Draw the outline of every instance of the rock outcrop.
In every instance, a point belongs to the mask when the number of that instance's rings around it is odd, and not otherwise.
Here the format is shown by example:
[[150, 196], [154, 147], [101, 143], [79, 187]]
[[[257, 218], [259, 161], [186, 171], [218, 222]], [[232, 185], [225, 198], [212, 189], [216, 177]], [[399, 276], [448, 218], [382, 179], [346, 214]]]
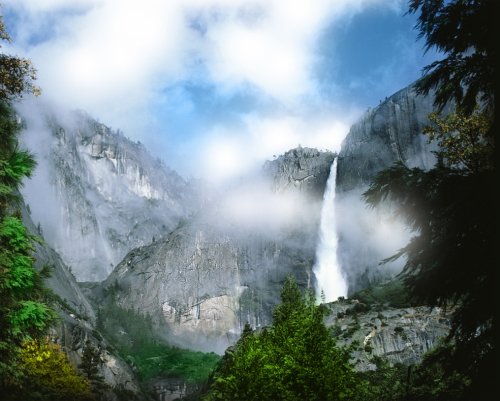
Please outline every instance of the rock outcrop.
[[409, 86], [393, 95], [376, 107], [370, 110], [357, 122], [351, 128], [341, 147], [338, 160], [337, 177], [337, 223], [339, 239], [338, 257], [349, 284], [349, 295], [376, 281], [387, 278], [400, 271], [405, 261], [401, 260], [382, 266], [378, 265], [380, 261], [392, 255], [407, 243], [411, 235], [401, 223], [390, 219], [390, 208], [380, 208], [375, 211], [368, 209], [362, 198], [363, 193], [377, 173], [396, 162], [400, 162], [409, 167], [430, 169], [436, 160], [432, 151], [436, 148], [423, 133], [423, 128], [430, 123], [427, 116], [433, 111], [434, 97], [417, 95], [413, 86]]
[[187, 182], [176, 173], [151, 156], [141, 144], [132, 142], [119, 133], [79, 112], [75, 112], [63, 118], [48, 114], [41, 120], [35, 122], [32, 116], [27, 117], [22, 141], [35, 153], [39, 165], [32, 180], [27, 181], [22, 193], [30, 205], [33, 219], [39, 223], [47, 241], [61, 256], [79, 281], [102, 281], [130, 249], [149, 243], [155, 238], [174, 228], [180, 220], [197, 210], [199, 198], [195, 185]]
[[427, 169], [432, 167], [435, 161], [432, 151], [436, 147], [428, 142], [427, 138], [423, 133], [423, 128], [429, 124], [428, 115], [434, 110], [433, 103], [435, 98], [431, 95], [427, 96], [417, 95], [413, 85], [399, 91], [388, 98], [378, 106], [368, 111], [359, 121], [352, 125], [348, 134], [342, 143], [338, 161], [337, 186], [337, 192], [341, 193], [367, 187], [378, 172], [390, 166], [395, 162], [403, 162], [406, 166]]
[[331, 328], [337, 337], [339, 346], [354, 346], [350, 359], [358, 370], [375, 370], [374, 357], [383, 357], [393, 364], [400, 363], [406, 365], [412, 365], [420, 362], [424, 354], [435, 347], [441, 339], [448, 335], [450, 327], [451, 312], [437, 307], [433, 308], [422, 306], [418, 307], [396, 308], [379, 305], [366, 305], [354, 300], [344, 300], [327, 305], [330, 312], [325, 320], [326, 325]]
[[273, 307], [279, 302], [280, 290], [286, 276], [292, 273], [303, 287], [311, 286], [314, 280], [312, 272], [321, 207], [322, 196], [334, 154], [299, 147], [264, 165], [263, 176], [233, 188], [196, 216], [182, 224], [167, 236], [149, 245], [137, 248], [128, 253], [103, 284], [105, 288], [114, 287], [114, 300], [123, 308], [154, 316], [166, 324], [169, 339], [188, 347], [222, 352], [235, 338], [246, 321], [257, 327], [270, 324]]

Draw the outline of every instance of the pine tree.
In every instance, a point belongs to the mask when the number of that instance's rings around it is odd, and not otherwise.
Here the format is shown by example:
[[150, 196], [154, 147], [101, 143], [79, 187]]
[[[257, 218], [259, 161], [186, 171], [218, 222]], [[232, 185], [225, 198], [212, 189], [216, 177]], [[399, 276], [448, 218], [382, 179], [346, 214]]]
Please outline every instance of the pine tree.
[[458, 107], [467, 114], [472, 113], [476, 106], [479, 98], [482, 103], [486, 105], [490, 112], [494, 112], [496, 45], [496, 26], [498, 15], [498, 0], [410, 0], [409, 13], [419, 13], [416, 27], [419, 32], [419, 37], [426, 40], [426, 50], [434, 48], [445, 55], [445, 56], [425, 67], [423, 77], [417, 85], [417, 89], [422, 93], [426, 94], [432, 89], [436, 89], [436, 107], [441, 108], [451, 100], [455, 101]]
[[[467, 399], [497, 399], [499, 393], [495, 378], [498, 316], [495, 304], [491, 298], [497, 290], [496, 220], [495, 188], [497, 181], [493, 158], [496, 137], [494, 80], [496, 2], [492, 0], [411, 0], [410, 13], [420, 12], [417, 26], [429, 49], [434, 47], [445, 53], [445, 58], [426, 67], [417, 88], [424, 93], [436, 88], [436, 105], [438, 109], [451, 100], [458, 106], [455, 112], [444, 118], [435, 113], [429, 117], [433, 123], [426, 131], [439, 145], [437, 166], [428, 171], [408, 168], [400, 162], [378, 175], [365, 195], [367, 202], [374, 207], [389, 199], [396, 209], [396, 214], [403, 219], [415, 234], [408, 244], [386, 262], [405, 255], [407, 259], [402, 275], [409, 293], [419, 302], [453, 308], [452, 327], [446, 348], [440, 354], [452, 360], [446, 364], [442, 363], [443, 358], [431, 358], [422, 372], [443, 371], [446, 377], [466, 377], [468, 381], [462, 396]], [[423, 381], [435, 379], [427, 376]]]
[[359, 383], [355, 373], [348, 362], [349, 356], [345, 351], [336, 347], [335, 340], [330, 334], [323, 322], [325, 311], [324, 307], [315, 305], [315, 296], [309, 292], [302, 294], [295, 280], [288, 278], [285, 283], [281, 295], [282, 302], [274, 311], [272, 326], [254, 333], [247, 324], [241, 337], [235, 346], [228, 349], [213, 375], [208, 393], [204, 397], [204, 401], [221, 400], [235, 401], [244, 400], [277, 401], [281, 400], [292, 401], [306, 400], [311, 401], [329, 401], [353, 398]]
[[[43, 336], [55, 315], [44, 300], [45, 296], [41, 274], [34, 269], [32, 255], [34, 238], [22, 223], [17, 204], [20, 200], [18, 190], [24, 177], [29, 177], [35, 165], [33, 157], [27, 152], [19, 149], [17, 137], [20, 127], [8, 102], [19, 97], [26, 91], [37, 91], [33, 84], [34, 72], [29, 61], [2, 53], [0, 53], [0, 379], [0, 387], [12, 384], [15, 380], [19, 352], [24, 341]], [[2, 21], [0, 18], [0, 39], [9, 40]]]
[[79, 368], [90, 383], [94, 393], [99, 400], [100, 396], [107, 387], [101, 374], [99, 369], [103, 363], [102, 355], [102, 351], [100, 347], [96, 347], [90, 340], [86, 340], [82, 355], [81, 361]]

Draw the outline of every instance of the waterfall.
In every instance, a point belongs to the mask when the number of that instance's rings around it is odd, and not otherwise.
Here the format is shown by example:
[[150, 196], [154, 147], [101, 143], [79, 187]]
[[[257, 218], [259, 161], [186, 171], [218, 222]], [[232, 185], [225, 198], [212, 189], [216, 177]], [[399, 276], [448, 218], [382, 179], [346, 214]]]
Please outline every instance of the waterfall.
[[319, 241], [316, 252], [316, 262], [313, 269], [316, 279], [316, 295], [318, 300], [324, 299], [325, 302], [335, 301], [340, 296], [346, 297], [347, 293], [347, 284], [341, 272], [341, 269], [337, 259], [337, 246], [338, 242], [336, 229], [335, 212], [336, 175], [337, 169], [337, 158], [335, 158], [331, 168], [323, 199], [319, 237]]

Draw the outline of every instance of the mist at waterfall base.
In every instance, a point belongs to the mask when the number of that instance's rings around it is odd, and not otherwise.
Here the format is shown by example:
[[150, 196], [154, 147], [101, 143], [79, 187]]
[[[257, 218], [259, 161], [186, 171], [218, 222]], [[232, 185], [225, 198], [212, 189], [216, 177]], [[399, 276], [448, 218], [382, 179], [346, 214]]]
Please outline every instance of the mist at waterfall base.
[[338, 194], [336, 190], [337, 168], [337, 157], [333, 163], [324, 193], [317, 247], [315, 264], [313, 270], [316, 279], [315, 288], [316, 297], [318, 302], [334, 302], [340, 297], [347, 297], [365, 287], [391, 278], [401, 272], [406, 261], [404, 257], [382, 264], [383, 260], [393, 255], [408, 243], [412, 236], [411, 232], [402, 221], [394, 217], [394, 211], [390, 203], [386, 202], [376, 209], [368, 207], [363, 198], [363, 193], [367, 188], [363, 188]]
[[335, 301], [338, 297], [347, 295], [347, 283], [342, 273], [337, 258], [337, 247], [338, 243], [336, 229], [335, 203], [336, 181], [337, 159], [336, 157], [331, 167], [330, 174], [326, 186], [323, 201], [320, 226], [319, 241], [316, 253], [316, 262], [313, 269], [316, 279], [316, 295], [318, 299], [323, 302], [330, 302]]

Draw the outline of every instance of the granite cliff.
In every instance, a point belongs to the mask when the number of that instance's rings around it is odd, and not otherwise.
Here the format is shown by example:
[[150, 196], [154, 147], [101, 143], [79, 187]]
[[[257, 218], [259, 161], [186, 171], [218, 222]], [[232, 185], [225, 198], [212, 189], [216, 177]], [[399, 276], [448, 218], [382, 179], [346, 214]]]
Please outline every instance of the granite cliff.
[[451, 312], [437, 307], [417, 306], [397, 307], [380, 304], [365, 304], [355, 299], [349, 299], [327, 304], [328, 312], [325, 323], [336, 335], [338, 346], [352, 346], [351, 361], [357, 370], [376, 370], [375, 357], [383, 357], [391, 364], [413, 365], [420, 362], [424, 354], [435, 347], [449, 333], [450, 327]]
[[32, 211], [32, 218], [39, 226], [46, 240], [61, 256], [79, 281], [102, 281], [130, 249], [149, 243], [155, 238], [174, 228], [181, 219], [189, 215], [198, 208], [199, 197], [194, 184], [186, 181], [159, 161], [154, 159], [140, 143], [133, 142], [81, 112], [74, 112], [62, 117], [44, 111], [41, 117], [38, 113], [27, 114], [23, 136], [23, 143], [35, 153], [39, 165], [32, 180], [26, 181], [23, 194]]
[[161, 321], [168, 340], [193, 348], [221, 351], [236, 339], [242, 326], [248, 321], [255, 327], [264, 326], [270, 323], [272, 310], [278, 302], [282, 283], [288, 274], [294, 275], [303, 288], [311, 286], [314, 279], [312, 272], [321, 207], [322, 195], [334, 155], [329, 152], [320, 152], [314, 149], [297, 148], [264, 165], [262, 175], [230, 189], [214, 203], [205, 207], [202, 211], [156, 242], [132, 250], [103, 283], [104, 289], [113, 289], [113, 297], [105, 302], [114, 302], [126, 309], [130, 308], [155, 317]]
[[391, 218], [390, 204], [375, 211], [368, 209], [362, 198], [363, 193], [377, 173], [396, 162], [400, 162], [409, 167], [428, 169], [432, 167], [435, 162], [434, 154], [435, 144], [429, 143], [422, 129], [430, 123], [427, 117], [434, 109], [433, 104], [434, 98], [431, 94], [427, 96], [417, 95], [412, 85], [392, 95], [378, 106], [368, 111], [353, 125], [343, 142], [339, 154], [337, 176], [337, 196], [336, 200], [338, 220], [337, 224], [339, 238], [338, 257], [349, 284], [349, 295], [375, 282], [389, 278], [401, 270], [404, 261], [400, 260], [384, 265], [379, 265], [380, 261], [392, 255], [407, 243], [411, 234], [405, 228], [403, 224]]
[[342, 143], [338, 161], [337, 192], [342, 193], [368, 186], [377, 173], [398, 161], [409, 167], [417, 167], [425, 169], [431, 168], [436, 160], [432, 152], [436, 146], [428, 143], [427, 138], [422, 132], [424, 127], [430, 124], [427, 116], [434, 110], [433, 103], [435, 98], [431, 95], [427, 96], [418, 95], [412, 85], [399, 91], [388, 98], [378, 106], [367, 111], [361, 119], [352, 125], [348, 134]]

